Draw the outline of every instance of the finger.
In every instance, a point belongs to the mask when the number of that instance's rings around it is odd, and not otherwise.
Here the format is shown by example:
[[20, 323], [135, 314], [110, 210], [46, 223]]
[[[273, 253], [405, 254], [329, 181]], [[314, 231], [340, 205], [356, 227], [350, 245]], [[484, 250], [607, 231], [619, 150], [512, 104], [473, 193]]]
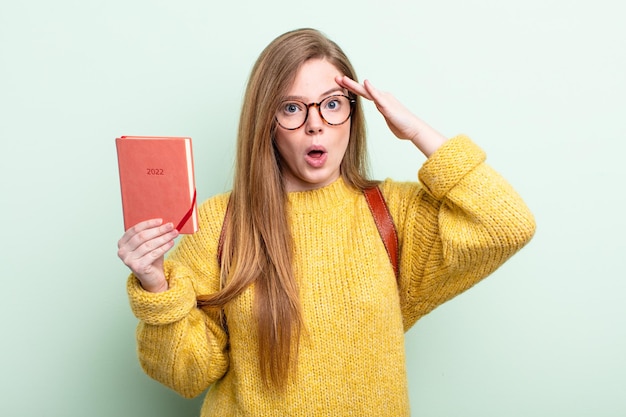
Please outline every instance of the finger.
[[146, 245], [141, 252], [137, 251], [136, 254], [141, 256], [136, 259], [137, 264], [143, 265], [147, 268], [151, 265], [158, 259], [164, 256], [166, 252], [170, 250], [174, 246], [175, 242], [174, 239], [168, 239], [162, 240], [158, 239], [159, 241], [158, 243], [157, 240], [151, 241], [151, 245]]
[[363, 86], [366, 91], [373, 99], [380, 96], [379, 92], [368, 79], [364, 80]]
[[138, 256], [142, 256], [146, 253], [177, 237], [179, 233], [174, 227], [172, 223], [167, 223], [167, 224], [154, 228], [144, 230], [138, 233], [132, 238], [128, 242], [126, 246], [131, 252], [135, 252]]
[[375, 104], [380, 113], [384, 116], [388, 123], [395, 124], [401, 122], [401, 119], [409, 118], [413, 116], [407, 108], [395, 98], [395, 96], [387, 92], [381, 91], [374, 87], [370, 81], [366, 80], [363, 85], [372, 97]]
[[162, 219], [152, 219], [143, 221], [133, 226], [126, 231], [118, 242], [118, 248], [124, 245], [139, 233], [145, 230], [160, 226], [162, 223]]
[[160, 236], [170, 232], [175, 228], [171, 222], [164, 224], [159, 225], [161, 221], [158, 221], [156, 226], [150, 227], [146, 227], [142, 226], [137, 228], [133, 227], [134, 230], [131, 232], [130, 237], [125, 243], [125, 244], [130, 250], [134, 250], [146, 242]]
[[339, 76], [335, 79], [337, 83], [342, 87], [347, 89], [353, 93], [363, 97], [369, 100], [373, 99], [364, 86], [358, 83], [347, 76]]
[[388, 101], [385, 94], [374, 87], [372, 83], [369, 80], [365, 79], [363, 85], [359, 84], [345, 75], [342, 80], [346, 88], [367, 99], [374, 102], [376, 106], [380, 111], [384, 113], [384, 109], [388, 106]]
[[174, 229], [167, 233], [159, 235], [151, 239], [144, 241], [134, 249], [130, 250], [130, 244], [121, 247], [118, 252], [120, 259], [133, 271], [142, 274], [149, 269], [151, 264], [156, 260], [161, 257], [174, 246], [174, 239], [179, 235], [178, 230]]
[[171, 222], [157, 227], [141, 230], [133, 235], [130, 239], [123, 243], [119, 243], [118, 255], [127, 266], [132, 260], [140, 258], [154, 249], [177, 237], [179, 233], [173, 226]]
[[376, 88], [373, 85], [369, 80], [365, 80], [363, 86], [367, 93], [371, 98], [379, 109], [386, 107], [388, 100], [386, 100], [386, 95]]

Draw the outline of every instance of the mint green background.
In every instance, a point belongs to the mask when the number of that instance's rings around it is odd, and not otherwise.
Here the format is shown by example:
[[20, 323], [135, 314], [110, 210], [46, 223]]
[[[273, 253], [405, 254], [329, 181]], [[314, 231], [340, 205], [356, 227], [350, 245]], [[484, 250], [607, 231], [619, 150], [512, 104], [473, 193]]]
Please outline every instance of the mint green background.
[[[539, 230], [532, 243], [483, 283], [422, 319], [406, 336], [412, 410], [415, 416], [626, 416], [626, 288], [624, 268], [625, 201], [626, 35], [623, 1], [581, 1], [549, 0], [505, 1], [487, 0], [308, 2], [252, 1], [23, 1], [0, 3], [0, 97], [2, 264], [0, 371], [0, 416], [197, 416], [201, 400], [184, 400], [143, 375], [135, 358], [134, 331], [136, 321], [128, 307], [125, 291], [126, 269], [116, 256], [116, 242], [123, 232], [114, 139], [121, 134], [190, 135], [194, 140], [199, 198], [229, 189], [237, 116], [247, 75], [260, 50], [279, 33], [302, 26], [318, 27], [340, 43], [350, 56], [361, 78], [370, 78], [378, 87], [392, 92], [419, 115], [447, 135], [466, 132], [488, 152], [489, 162], [517, 188], [536, 215]], [[406, 142], [395, 141], [371, 104], [367, 108], [373, 169], [377, 178], [413, 179], [424, 158]]]

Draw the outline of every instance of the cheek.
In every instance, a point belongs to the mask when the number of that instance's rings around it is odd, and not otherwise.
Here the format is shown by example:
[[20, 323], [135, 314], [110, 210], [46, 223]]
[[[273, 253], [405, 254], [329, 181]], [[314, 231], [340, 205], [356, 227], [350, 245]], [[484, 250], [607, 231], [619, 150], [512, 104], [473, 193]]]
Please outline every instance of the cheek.
[[286, 132], [276, 132], [274, 142], [280, 156], [283, 160], [285, 159], [294, 152], [293, 146], [294, 140], [290, 137], [289, 132], [285, 133]]
[[344, 148], [344, 154], [347, 149], [349, 144], [350, 138], [350, 127], [348, 124], [343, 130], [338, 143]]

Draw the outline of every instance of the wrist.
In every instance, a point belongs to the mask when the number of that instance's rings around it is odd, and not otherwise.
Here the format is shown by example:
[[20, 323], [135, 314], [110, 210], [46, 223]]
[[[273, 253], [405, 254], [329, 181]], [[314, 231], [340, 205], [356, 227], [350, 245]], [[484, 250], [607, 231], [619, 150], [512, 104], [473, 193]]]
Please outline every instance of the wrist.
[[419, 130], [417, 134], [413, 136], [410, 140], [424, 155], [428, 158], [440, 148], [447, 140], [447, 138], [437, 131], [431, 127], [426, 125], [421, 129]]
[[406, 129], [407, 135], [406, 139], [410, 141], [428, 158], [442, 145], [447, 141], [447, 138], [417, 116], [412, 115], [411, 128]]
[[164, 280], [155, 284], [147, 284], [140, 281], [140, 283], [143, 289], [149, 292], [154, 293], [158, 293], [167, 291], [169, 289], [169, 285], [167, 281], [168, 280]]

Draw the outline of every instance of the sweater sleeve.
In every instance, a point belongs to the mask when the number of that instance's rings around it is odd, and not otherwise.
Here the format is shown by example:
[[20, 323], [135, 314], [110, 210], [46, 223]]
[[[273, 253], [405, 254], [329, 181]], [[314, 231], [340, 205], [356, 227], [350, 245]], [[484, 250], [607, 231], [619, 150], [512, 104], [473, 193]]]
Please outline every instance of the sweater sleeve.
[[449, 140], [426, 161], [419, 172], [420, 184], [401, 184], [390, 196], [390, 208], [398, 229], [400, 245], [400, 278], [399, 287], [405, 330], [409, 329], [418, 319], [443, 303], [468, 289], [493, 272], [528, 242], [534, 234], [535, 224], [533, 216], [521, 198], [504, 179], [485, 163], [485, 153], [466, 136], [458, 136]]
[[198, 396], [210, 385], [224, 375], [229, 366], [228, 337], [221, 325], [219, 312], [208, 313], [196, 307], [196, 295], [214, 292], [219, 289], [219, 267], [214, 256], [223, 218], [222, 205], [213, 203], [199, 207], [200, 230], [193, 235], [184, 236], [163, 265], [170, 289], [161, 293], [151, 293], [144, 290], [132, 273], [127, 282], [127, 290], [132, 311], [139, 320], [136, 333], [139, 362], [149, 376], [188, 398]]

